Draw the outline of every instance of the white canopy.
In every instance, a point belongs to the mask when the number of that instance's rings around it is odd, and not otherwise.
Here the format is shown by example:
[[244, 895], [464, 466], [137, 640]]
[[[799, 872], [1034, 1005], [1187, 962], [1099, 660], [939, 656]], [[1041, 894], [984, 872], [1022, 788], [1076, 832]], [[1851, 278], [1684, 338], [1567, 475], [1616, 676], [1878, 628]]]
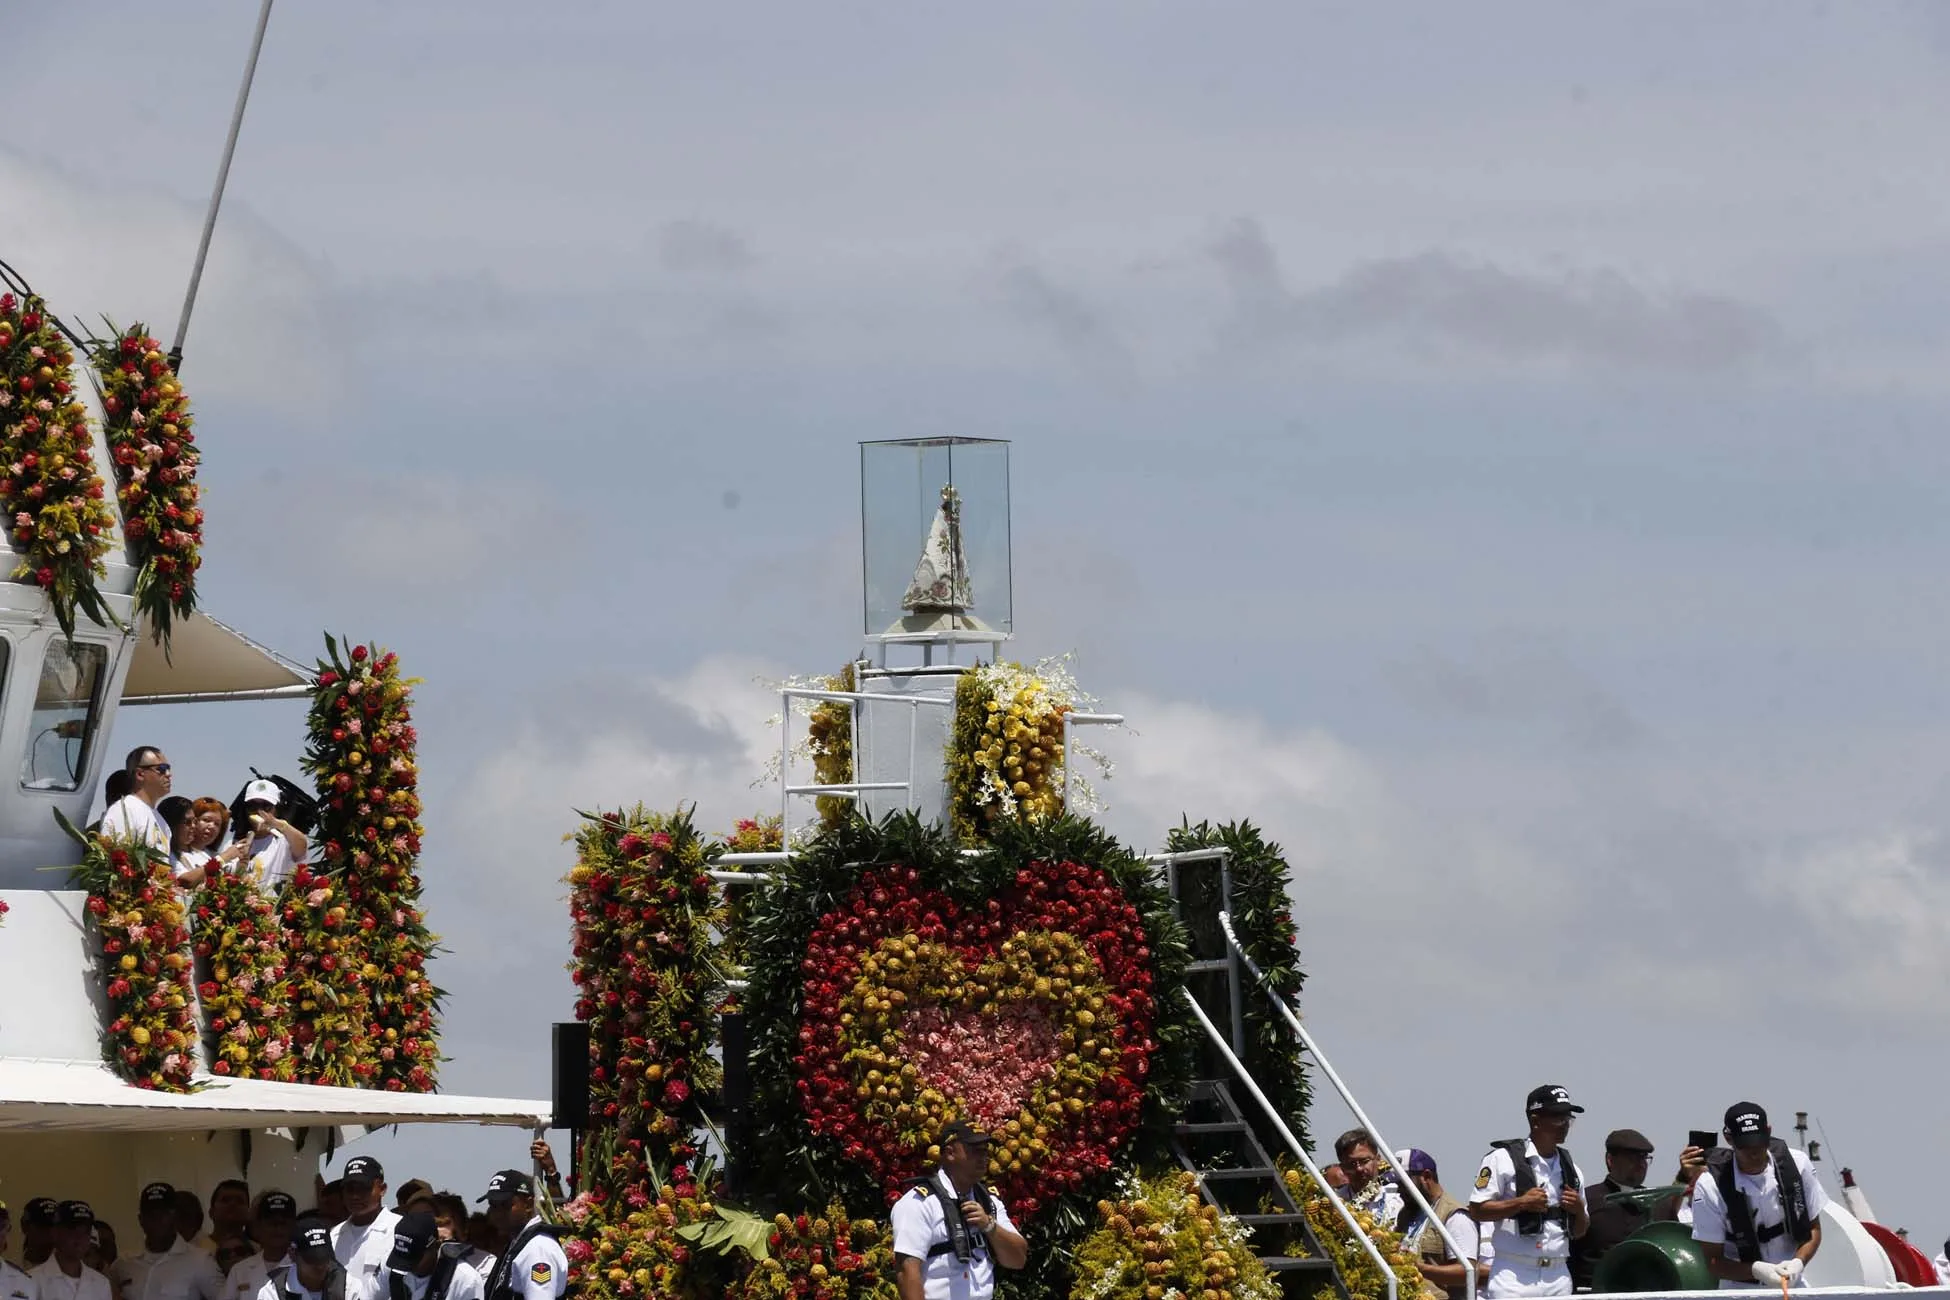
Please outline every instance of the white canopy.
[[311, 675], [307, 670], [204, 613], [196, 612], [173, 623], [169, 655], [146, 632], [138, 637], [123, 694], [123, 704], [179, 703], [218, 699], [269, 699], [299, 697], [308, 693]]
[[141, 1132], [348, 1127], [374, 1128], [399, 1123], [466, 1123], [540, 1129], [550, 1123], [551, 1104], [543, 1101], [409, 1093], [208, 1077], [202, 1090], [182, 1095], [134, 1088], [95, 1062], [0, 1057], [0, 1132], [75, 1130]]

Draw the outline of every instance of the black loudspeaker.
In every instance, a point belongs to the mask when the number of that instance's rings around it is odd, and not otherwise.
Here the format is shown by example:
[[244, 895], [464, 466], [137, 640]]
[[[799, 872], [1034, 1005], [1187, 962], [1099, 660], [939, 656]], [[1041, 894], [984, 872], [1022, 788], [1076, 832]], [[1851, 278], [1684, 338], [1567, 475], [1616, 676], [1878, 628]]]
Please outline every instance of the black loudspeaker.
[[728, 1148], [725, 1177], [727, 1195], [735, 1197], [742, 1194], [750, 1180], [751, 1131], [749, 1049], [746, 1020], [742, 1012], [733, 1012], [721, 1016], [720, 1037], [723, 1059], [723, 1079], [722, 1098], [725, 1115], [725, 1135]]
[[585, 1022], [566, 1022], [553, 1025], [552, 1128], [582, 1130], [590, 1123], [590, 1029]]

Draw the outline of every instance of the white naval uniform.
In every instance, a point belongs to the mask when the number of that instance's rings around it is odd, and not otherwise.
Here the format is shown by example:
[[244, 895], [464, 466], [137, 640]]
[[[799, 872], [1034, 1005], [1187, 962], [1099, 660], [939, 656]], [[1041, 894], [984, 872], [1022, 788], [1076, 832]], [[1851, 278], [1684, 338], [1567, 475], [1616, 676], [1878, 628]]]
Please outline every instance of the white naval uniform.
[[[1738, 1247], [1729, 1240], [1727, 1210], [1717, 1181], [1710, 1170], [1701, 1174], [1694, 1186], [1692, 1234], [1697, 1242], [1723, 1244], [1728, 1259], [1738, 1258]], [[1745, 1194], [1757, 1232], [1775, 1225], [1784, 1225], [1786, 1219], [1771, 1155], [1761, 1175], [1751, 1177], [1735, 1167], [1734, 1184], [1737, 1193]], [[1828, 1198], [1805, 1152], [1790, 1147], [1791, 1156], [1800, 1175], [1810, 1224], [1818, 1223]], [[1798, 1246], [1784, 1230], [1770, 1240], [1760, 1241], [1761, 1258], [1772, 1263], [1781, 1263], [1797, 1253]], [[1759, 1289], [1761, 1284], [1752, 1280], [1737, 1282], [1721, 1280], [1720, 1287]], [[1805, 1285], [1805, 1277], [1796, 1279], [1794, 1286]]]
[[38, 1284], [27, 1272], [9, 1261], [0, 1258], [0, 1300], [38, 1300], [39, 1294]]
[[[444, 1300], [484, 1300], [486, 1278], [463, 1259], [456, 1261], [453, 1273]], [[373, 1300], [390, 1300], [392, 1292], [391, 1279], [396, 1276], [402, 1279], [411, 1300], [425, 1300], [432, 1278], [415, 1276], [410, 1270], [394, 1270], [390, 1266], [379, 1274]]]
[[224, 1293], [225, 1300], [255, 1300], [267, 1283], [280, 1278], [293, 1261], [289, 1251], [276, 1263], [268, 1263], [260, 1251], [233, 1264], [226, 1278]]
[[[568, 1282], [568, 1262], [559, 1242], [549, 1233], [536, 1233], [509, 1262], [507, 1279], [511, 1294], [521, 1300], [553, 1300], [566, 1294]], [[544, 1222], [537, 1214], [516, 1235], [517, 1239], [531, 1227]]]
[[[257, 1300], [284, 1300], [283, 1284], [289, 1280], [292, 1293], [302, 1300], [325, 1300], [324, 1293], [307, 1290], [298, 1282], [295, 1273], [276, 1272], [258, 1292]], [[347, 1274], [343, 1300], [383, 1300], [369, 1282]]]
[[[988, 1241], [971, 1231], [974, 1247], [970, 1260], [964, 1264], [950, 1251], [930, 1256], [931, 1248], [950, 1239], [945, 1218], [948, 1204], [960, 1204], [946, 1173], [938, 1169], [933, 1176], [933, 1195], [916, 1188], [907, 1192], [892, 1206], [891, 1217], [894, 1252], [918, 1258], [923, 1266], [924, 1300], [987, 1300], [995, 1290], [995, 1267]], [[993, 1198], [993, 1216], [998, 1228], [1016, 1231], [1001, 1198]]]
[[331, 1240], [335, 1256], [348, 1276], [348, 1300], [350, 1300], [350, 1282], [357, 1281], [365, 1294], [373, 1294], [372, 1283], [377, 1274], [386, 1267], [392, 1251], [394, 1229], [401, 1217], [397, 1212], [383, 1207], [371, 1222], [362, 1227], [347, 1219], [331, 1229]]
[[113, 1290], [108, 1278], [83, 1264], [80, 1276], [71, 1278], [63, 1272], [55, 1256], [51, 1255], [29, 1273], [38, 1286], [41, 1300], [113, 1300]]
[[224, 1278], [213, 1257], [177, 1236], [167, 1250], [159, 1252], [146, 1251], [119, 1259], [110, 1270], [121, 1300], [223, 1300]]
[[[1485, 1226], [1486, 1236], [1483, 1261], [1487, 1275], [1486, 1295], [1493, 1298], [1561, 1296], [1573, 1293], [1568, 1264], [1570, 1242], [1569, 1223], [1547, 1218], [1537, 1236], [1527, 1236], [1517, 1233], [1515, 1216]], [[1506, 1149], [1497, 1146], [1488, 1153], [1476, 1178], [1470, 1198], [1471, 1205], [1516, 1198], [1515, 1165]], [[1544, 1189], [1552, 1206], [1558, 1206], [1563, 1188], [1561, 1152], [1545, 1160], [1527, 1138], [1523, 1148], [1537, 1186]], [[1579, 1189], [1587, 1187], [1582, 1170], [1574, 1165]]]

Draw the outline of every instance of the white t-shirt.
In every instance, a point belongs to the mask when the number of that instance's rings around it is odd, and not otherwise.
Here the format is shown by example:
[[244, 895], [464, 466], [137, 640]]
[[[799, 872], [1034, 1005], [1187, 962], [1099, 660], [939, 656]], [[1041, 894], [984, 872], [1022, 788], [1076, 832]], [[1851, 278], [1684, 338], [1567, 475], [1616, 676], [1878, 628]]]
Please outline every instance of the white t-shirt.
[[216, 854], [207, 849], [189, 849], [176, 856], [174, 867], [175, 874], [178, 879], [190, 871], [199, 868], [206, 868], [215, 861]]
[[104, 837], [144, 844], [158, 852], [168, 855], [171, 845], [170, 831], [152, 806], [132, 793], [123, 797], [108, 809], [100, 824], [100, 834]]
[[357, 1279], [363, 1286], [370, 1282], [386, 1267], [392, 1249], [394, 1228], [402, 1217], [393, 1210], [382, 1208], [369, 1224], [361, 1226], [347, 1220], [332, 1228], [331, 1238], [335, 1256], [344, 1268], [349, 1280]]
[[281, 1276], [291, 1262], [289, 1252], [274, 1265], [267, 1263], [260, 1252], [234, 1263], [227, 1275], [224, 1294], [227, 1300], [253, 1300], [270, 1281]]
[[107, 1277], [84, 1265], [79, 1277], [71, 1278], [62, 1270], [55, 1256], [51, 1256], [29, 1272], [38, 1286], [41, 1300], [113, 1300], [113, 1290]]
[[[464, 1260], [456, 1261], [453, 1275], [446, 1294], [448, 1300], [483, 1300], [485, 1292], [485, 1278]], [[411, 1300], [423, 1300], [432, 1278], [416, 1276], [408, 1270], [395, 1272], [390, 1267], [379, 1274], [375, 1282], [374, 1294], [381, 1296], [391, 1296], [390, 1278], [397, 1275], [403, 1280]]]
[[[950, 1251], [929, 1257], [932, 1246], [950, 1240], [945, 1220], [947, 1198], [954, 1198], [953, 1187], [944, 1171], [934, 1173], [934, 1193], [930, 1195], [918, 1188], [909, 1191], [894, 1203], [891, 1211], [893, 1248], [897, 1255], [914, 1256], [922, 1261], [925, 1300], [986, 1300], [995, 1290], [995, 1268], [988, 1242], [976, 1235], [971, 1259], [965, 1264]], [[994, 1198], [994, 1217], [998, 1227], [1016, 1230], [1001, 1199]]]
[[[343, 1300], [385, 1300], [370, 1282], [347, 1275]], [[284, 1300], [281, 1284], [285, 1279], [281, 1272], [268, 1280], [258, 1292], [257, 1300]], [[298, 1284], [294, 1275], [291, 1279], [293, 1293], [303, 1300], [325, 1300], [324, 1293], [307, 1290]]]
[[261, 892], [268, 896], [275, 896], [295, 873], [295, 863], [288, 842], [282, 834], [259, 835], [251, 841], [246, 862], [240, 874], [254, 881]]
[[[566, 1294], [568, 1267], [566, 1256], [556, 1239], [542, 1232], [534, 1236], [510, 1262], [509, 1279], [513, 1295], [519, 1300], [553, 1300]], [[530, 1220], [530, 1226], [543, 1222], [537, 1215]]]
[[[1483, 1258], [1514, 1260], [1539, 1257], [1561, 1259], [1568, 1256], [1570, 1239], [1567, 1222], [1548, 1217], [1536, 1237], [1518, 1234], [1515, 1216], [1494, 1222]], [[1470, 1204], [1509, 1200], [1517, 1197], [1515, 1167], [1507, 1150], [1497, 1146], [1486, 1155], [1472, 1188]], [[1558, 1206], [1563, 1188], [1561, 1150], [1547, 1160], [1539, 1156], [1533, 1143], [1526, 1139], [1524, 1150], [1537, 1186], [1545, 1189], [1551, 1206]], [[1581, 1168], [1574, 1166], [1580, 1190], [1587, 1186]]]
[[[1734, 1190], [1746, 1197], [1760, 1241], [1761, 1257], [1768, 1262], [1781, 1263], [1797, 1253], [1798, 1245], [1784, 1229], [1767, 1240], [1766, 1229], [1785, 1224], [1786, 1217], [1771, 1157], [1759, 1175], [1751, 1176], [1734, 1168]], [[1723, 1244], [1728, 1259], [1739, 1259], [1739, 1248], [1729, 1240], [1727, 1208], [1718, 1182], [1709, 1170], [1697, 1179], [1692, 1198], [1693, 1215], [1692, 1234], [1697, 1242]], [[1803, 1198], [1811, 1223], [1818, 1223], [1828, 1198], [1805, 1152], [1790, 1148], [1790, 1153], [1803, 1185]], [[1760, 1287], [1758, 1282], [1742, 1283], [1721, 1281], [1721, 1287]]]
[[121, 1257], [110, 1269], [119, 1290], [120, 1300], [223, 1300], [224, 1279], [213, 1258], [177, 1237], [167, 1251], [142, 1253]]

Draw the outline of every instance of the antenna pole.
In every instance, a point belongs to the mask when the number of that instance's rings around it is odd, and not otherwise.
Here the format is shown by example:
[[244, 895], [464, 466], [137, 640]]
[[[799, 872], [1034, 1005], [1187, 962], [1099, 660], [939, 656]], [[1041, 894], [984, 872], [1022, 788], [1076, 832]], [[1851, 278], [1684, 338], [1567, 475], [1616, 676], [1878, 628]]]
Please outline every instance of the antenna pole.
[[243, 79], [240, 86], [179, 321], [168, 357], [172, 369], [180, 372], [183, 356], [183, 347], [221, 204], [274, 0], [263, 0]]

